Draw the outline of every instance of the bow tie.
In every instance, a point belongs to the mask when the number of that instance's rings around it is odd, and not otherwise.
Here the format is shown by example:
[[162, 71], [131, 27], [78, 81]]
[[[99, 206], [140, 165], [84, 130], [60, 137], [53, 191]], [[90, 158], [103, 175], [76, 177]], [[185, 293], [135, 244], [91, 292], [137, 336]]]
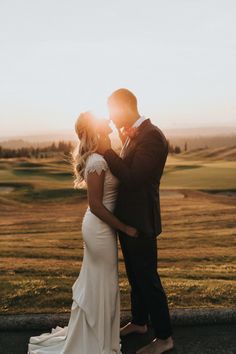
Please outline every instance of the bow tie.
[[124, 130], [124, 134], [131, 139], [135, 138], [138, 134], [139, 130], [138, 127], [128, 127], [130, 128], [125, 128]]

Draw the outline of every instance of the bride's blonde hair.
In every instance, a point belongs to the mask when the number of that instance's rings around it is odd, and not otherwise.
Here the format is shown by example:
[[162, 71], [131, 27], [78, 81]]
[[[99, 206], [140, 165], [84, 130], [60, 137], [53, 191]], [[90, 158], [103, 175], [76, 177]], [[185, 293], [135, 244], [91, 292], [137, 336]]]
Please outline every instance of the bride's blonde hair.
[[81, 113], [77, 119], [75, 123], [75, 130], [79, 140], [79, 142], [71, 153], [74, 176], [74, 188], [80, 188], [81, 184], [84, 180], [84, 174], [86, 161], [89, 156], [97, 150], [98, 146], [98, 136], [95, 117], [90, 111], [86, 111], [88, 112]]

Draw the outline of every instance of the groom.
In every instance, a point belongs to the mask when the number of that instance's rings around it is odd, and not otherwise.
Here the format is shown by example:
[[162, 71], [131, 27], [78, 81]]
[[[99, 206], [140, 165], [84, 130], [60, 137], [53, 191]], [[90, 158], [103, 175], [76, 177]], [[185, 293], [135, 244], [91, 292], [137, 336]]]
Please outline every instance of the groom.
[[153, 354], [160, 354], [172, 348], [174, 344], [172, 336], [173, 332], [170, 319], [167, 298], [157, 271], [157, 237], [162, 231], [160, 210], [159, 187], [161, 178], [168, 153], [168, 143], [161, 130], [151, 123], [150, 119], [140, 115], [137, 106], [137, 100], [133, 93], [126, 89], [119, 89], [109, 97], [108, 102], [110, 117], [117, 128], [124, 144], [119, 157], [111, 147], [111, 143], [109, 137], [100, 141], [99, 151], [104, 157], [108, 164], [111, 171], [120, 181], [116, 205], [114, 213], [121, 221], [134, 227], [139, 231], [139, 235], [136, 239], [119, 232], [119, 238], [124, 258], [128, 278], [131, 288], [131, 306], [132, 320], [121, 329], [121, 337], [131, 333], [146, 333], [149, 315], [156, 337], [147, 347], [140, 349], [137, 354], [150, 349]]

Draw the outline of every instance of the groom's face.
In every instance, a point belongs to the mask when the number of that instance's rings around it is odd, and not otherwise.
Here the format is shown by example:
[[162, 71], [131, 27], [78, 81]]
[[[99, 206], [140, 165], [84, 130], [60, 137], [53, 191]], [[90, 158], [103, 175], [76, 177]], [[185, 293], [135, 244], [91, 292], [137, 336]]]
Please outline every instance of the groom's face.
[[110, 116], [110, 118], [118, 129], [119, 129], [125, 126], [126, 121], [125, 117], [126, 117], [124, 110], [122, 106], [113, 102], [109, 102], [108, 105], [109, 112]]

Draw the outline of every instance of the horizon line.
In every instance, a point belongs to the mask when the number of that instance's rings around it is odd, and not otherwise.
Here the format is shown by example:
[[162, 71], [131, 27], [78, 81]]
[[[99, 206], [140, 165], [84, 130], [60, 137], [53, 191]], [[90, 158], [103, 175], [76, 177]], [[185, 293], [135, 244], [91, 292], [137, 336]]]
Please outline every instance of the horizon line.
[[[53, 130], [37, 132], [27, 133], [25, 134], [23, 133], [11, 135], [7, 134], [0, 134], [0, 138], [1, 140], [6, 139], [11, 139], [11, 140], [15, 139], [39, 137], [39, 136], [43, 137], [49, 135], [65, 134], [65, 135], [69, 134], [72, 135], [74, 134], [76, 138], [76, 134], [73, 129], [67, 128], [65, 129]], [[162, 127], [161, 129], [164, 131], [173, 131], [180, 132], [182, 129], [183, 131], [190, 130], [198, 130], [211, 129], [215, 130], [222, 129], [235, 129], [235, 131], [231, 132], [232, 133], [236, 133], [236, 128], [236, 124], [231, 124], [229, 125], [201, 125], [197, 126], [181, 127]]]

